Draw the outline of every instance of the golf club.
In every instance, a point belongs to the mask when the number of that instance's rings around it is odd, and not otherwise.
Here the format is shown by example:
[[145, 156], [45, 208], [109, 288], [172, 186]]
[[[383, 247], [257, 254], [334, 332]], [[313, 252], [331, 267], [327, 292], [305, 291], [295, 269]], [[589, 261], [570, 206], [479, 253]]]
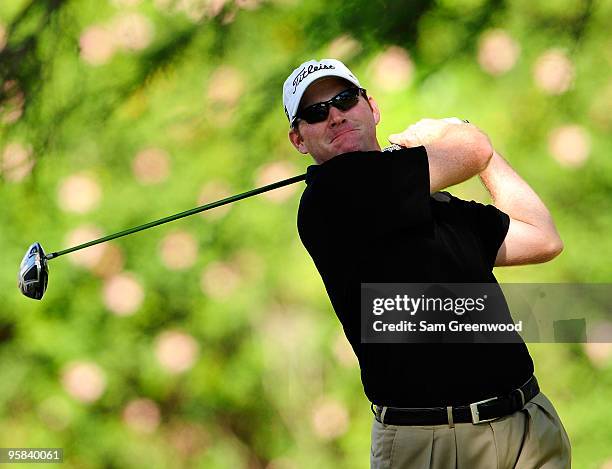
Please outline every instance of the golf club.
[[304, 180], [306, 175], [302, 174], [236, 195], [232, 196], [163, 218], [88, 242], [60, 251], [47, 254], [46, 255], [40, 243], [36, 242], [29, 247], [21, 263], [18, 278], [18, 287], [25, 296], [38, 300], [42, 299], [48, 284], [48, 261], [69, 253], [111, 240], [125, 236], [214, 208], [256, 195]]

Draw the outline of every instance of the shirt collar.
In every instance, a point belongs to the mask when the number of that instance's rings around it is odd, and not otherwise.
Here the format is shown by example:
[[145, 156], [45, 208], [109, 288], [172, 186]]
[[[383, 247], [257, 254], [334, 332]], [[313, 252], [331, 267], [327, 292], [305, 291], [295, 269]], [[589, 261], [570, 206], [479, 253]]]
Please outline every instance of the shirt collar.
[[330, 171], [347, 161], [362, 155], [377, 153], [382, 153], [379, 151], [356, 151], [340, 154], [320, 164], [309, 165], [306, 170], [306, 177], [305, 181], [307, 185], [311, 184], [318, 174]]

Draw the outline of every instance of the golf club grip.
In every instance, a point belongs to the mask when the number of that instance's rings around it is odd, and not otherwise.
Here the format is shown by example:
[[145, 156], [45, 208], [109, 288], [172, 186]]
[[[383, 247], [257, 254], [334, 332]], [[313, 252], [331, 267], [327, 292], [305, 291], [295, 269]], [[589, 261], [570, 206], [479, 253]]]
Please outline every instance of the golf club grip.
[[242, 193], [213, 202], [173, 215], [138, 226], [85, 243], [60, 251], [47, 254], [45, 257], [48, 260], [82, 249], [131, 234], [185, 217], [243, 199], [298, 182], [305, 180], [307, 174], [302, 174]]

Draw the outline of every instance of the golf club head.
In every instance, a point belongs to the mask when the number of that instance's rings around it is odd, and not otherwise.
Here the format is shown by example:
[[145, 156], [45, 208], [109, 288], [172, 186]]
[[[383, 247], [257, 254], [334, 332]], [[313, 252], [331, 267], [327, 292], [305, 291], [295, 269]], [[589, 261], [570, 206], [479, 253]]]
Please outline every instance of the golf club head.
[[43, 296], [46, 290], [48, 282], [48, 267], [46, 258], [42, 246], [38, 243], [33, 243], [28, 249], [21, 263], [18, 278], [18, 285], [21, 292], [26, 296], [35, 299], [40, 300]]

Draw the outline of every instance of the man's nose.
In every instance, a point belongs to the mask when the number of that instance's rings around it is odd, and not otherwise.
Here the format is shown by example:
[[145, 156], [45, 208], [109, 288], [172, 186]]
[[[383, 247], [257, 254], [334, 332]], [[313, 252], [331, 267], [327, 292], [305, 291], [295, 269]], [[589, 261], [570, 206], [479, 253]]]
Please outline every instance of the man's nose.
[[346, 119], [343, 111], [340, 110], [333, 106], [330, 106], [329, 113], [329, 122], [331, 127], [334, 127], [344, 122], [345, 122]]

